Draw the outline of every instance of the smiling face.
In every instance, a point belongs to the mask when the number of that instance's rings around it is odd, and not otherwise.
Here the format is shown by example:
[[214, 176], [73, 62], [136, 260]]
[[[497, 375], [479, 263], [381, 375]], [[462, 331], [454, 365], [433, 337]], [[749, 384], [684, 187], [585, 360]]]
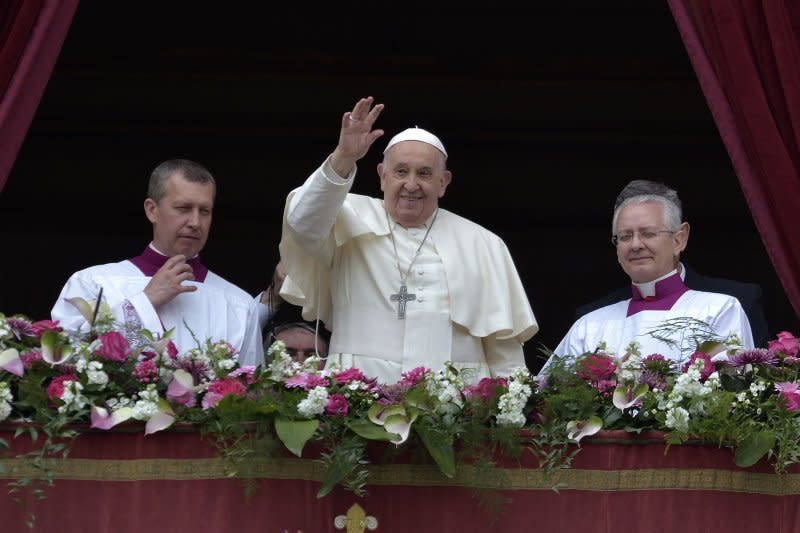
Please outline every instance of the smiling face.
[[151, 198], [147, 198], [144, 204], [146, 215], [153, 225], [153, 241], [156, 248], [163, 253], [171, 257], [178, 254], [191, 258], [197, 255], [205, 245], [210, 228], [214, 201], [214, 184], [210, 182], [204, 183], [190, 182], [179, 173], [174, 173], [166, 180], [164, 196], [157, 202]]
[[[632, 203], [621, 209], [616, 222], [615, 234], [621, 239], [616, 248], [618, 260], [623, 269], [635, 283], [649, 282], [665, 275], [678, 267], [680, 253], [686, 248], [688, 234], [688, 224], [682, 223], [677, 231], [672, 232], [665, 222], [663, 205], [655, 201], [647, 201], [642, 203]], [[630, 236], [629, 241], [625, 236]]]
[[386, 152], [383, 162], [377, 166], [384, 198], [384, 203], [389, 214], [394, 221], [405, 227], [422, 226], [438, 207], [438, 201], [443, 195], [452, 178], [451, 172], [445, 169], [445, 157], [436, 147], [424, 142], [410, 140], [397, 143]]

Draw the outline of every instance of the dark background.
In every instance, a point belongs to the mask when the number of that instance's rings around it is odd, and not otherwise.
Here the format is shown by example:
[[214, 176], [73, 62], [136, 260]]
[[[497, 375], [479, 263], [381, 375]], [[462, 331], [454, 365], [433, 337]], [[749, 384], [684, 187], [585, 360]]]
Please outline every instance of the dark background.
[[307, 3], [256, 10], [248, 3], [202, 6], [195, 3], [109, 3], [85, 0], [80, 4], [55, 70], [0, 201], [0, 236], [3, 240], [1, 311], [45, 318], [68, 274], [85, 266], [135, 256], [149, 241], [151, 231], [142, 209], [149, 173], [162, 160], [181, 156], [203, 162], [217, 178], [219, 189], [213, 229], [203, 256], [210, 268], [254, 294], [265, 286], [277, 259], [281, 211], [286, 193], [303, 181], [335, 147], [341, 115], [361, 96], [371, 95], [387, 106], [377, 125], [388, 132], [361, 163], [354, 192], [380, 195], [374, 167], [389, 135], [414, 124], [429, 129], [444, 139], [454, 180], [441, 205], [482, 224], [505, 238], [518, 267], [542, 330], [525, 348], [532, 358], [541, 344], [554, 348], [572, 322], [575, 307], [628, 282], [609, 243], [611, 210], [615, 194], [632, 178], [665, 181], [679, 190], [693, 232], [684, 258], [703, 274], [761, 283], [771, 333], [800, 329], [762, 244], [666, 3], [565, 1], [525, 7], [445, 8], [394, 3], [318, 8]]

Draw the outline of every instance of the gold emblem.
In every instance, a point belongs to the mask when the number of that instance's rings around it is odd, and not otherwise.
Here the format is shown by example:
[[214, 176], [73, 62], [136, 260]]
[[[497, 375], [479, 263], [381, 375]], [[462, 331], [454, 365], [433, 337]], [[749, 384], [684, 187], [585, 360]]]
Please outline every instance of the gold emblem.
[[365, 529], [372, 531], [377, 529], [378, 523], [377, 519], [371, 516], [367, 516], [365, 510], [355, 502], [348, 511], [346, 516], [342, 515], [336, 516], [334, 520], [334, 524], [337, 530], [343, 530], [346, 526], [346, 533], [364, 533]]

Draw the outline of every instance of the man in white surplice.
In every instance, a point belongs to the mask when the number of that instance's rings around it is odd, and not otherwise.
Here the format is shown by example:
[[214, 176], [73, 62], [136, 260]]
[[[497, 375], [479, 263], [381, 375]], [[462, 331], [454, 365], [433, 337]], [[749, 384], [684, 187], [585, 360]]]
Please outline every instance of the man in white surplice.
[[480, 226], [437, 206], [452, 178], [446, 167], [447, 152], [439, 138], [421, 128], [409, 128], [390, 139], [378, 168], [383, 200], [350, 193], [356, 173], [356, 164], [384, 132], [372, 127], [384, 107], [370, 97], [360, 99], [351, 111], [343, 114], [338, 145], [321, 167], [287, 197], [280, 251], [287, 274], [280, 296], [303, 309], [303, 317], [308, 320], [320, 319], [332, 332], [327, 365], [338, 363], [344, 368], [354, 367], [386, 384], [400, 380], [402, 373], [421, 366], [437, 370], [449, 361], [458, 367], [472, 369], [465, 373], [471, 380], [507, 375], [514, 369], [525, 365], [522, 345], [538, 331], [536, 320], [507, 247], [499, 237]]
[[68, 300], [77, 296], [91, 302], [96, 300], [102, 291], [102, 298], [109, 306], [129, 341], [135, 345], [142, 342], [140, 331], [146, 329], [158, 336], [173, 328], [172, 340], [181, 353], [209, 340], [226, 341], [239, 352], [239, 360], [242, 365], [263, 364], [263, 350], [257, 301], [245, 291], [212, 272], [201, 262], [199, 254], [206, 242], [210, 228], [216, 189], [215, 180], [208, 170], [198, 163], [183, 159], [173, 159], [161, 163], [152, 172], [144, 205], [145, 214], [153, 227], [153, 239], [140, 255], [118, 262], [92, 266], [74, 273], [65, 284], [51, 312], [51, 317], [67, 330], [86, 332], [89, 326], [83, 315]]
[[[554, 351], [555, 356], [577, 356], [597, 350], [602, 342], [608, 351], [622, 357], [631, 341], [639, 342], [641, 356], [657, 353], [678, 362], [685, 362], [696, 346], [691, 336], [708, 330], [702, 325], [694, 332], [695, 325], [683, 319], [697, 320], [706, 324], [718, 339], [736, 334], [743, 348], [753, 348], [753, 338], [747, 316], [738, 299], [726, 294], [691, 290], [683, 283], [680, 256], [687, 245], [690, 227], [682, 218], [681, 202], [676, 191], [661, 183], [638, 180], [626, 186], [621, 195], [634, 184], [638, 192], [617, 203], [612, 217], [612, 242], [615, 246], [619, 263], [631, 280], [631, 298], [600, 308], [581, 317], [575, 322]], [[688, 328], [668, 331], [662, 327], [668, 324], [687, 324]], [[665, 342], [648, 333], [657, 329], [659, 337], [667, 336], [671, 342]], [[551, 356], [540, 373], [544, 373], [553, 360]], [[715, 354], [715, 359], [726, 358], [726, 352]]]

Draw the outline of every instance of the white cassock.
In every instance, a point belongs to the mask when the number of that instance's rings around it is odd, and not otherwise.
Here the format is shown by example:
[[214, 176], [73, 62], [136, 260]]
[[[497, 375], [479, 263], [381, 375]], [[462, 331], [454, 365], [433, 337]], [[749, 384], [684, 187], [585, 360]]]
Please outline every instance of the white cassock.
[[[327, 161], [299, 188], [288, 195], [280, 251], [288, 275], [280, 293], [285, 300], [302, 307], [305, 320], [319, 319], [332, 331], [328, 362], [361, 369], [364, 374], [385, 383], [397, 383], [402, 373], [420, 366], [438, 370], [449, 360], [457, 367], [473, 369], [469, 375], [476, 378], [508, 375], [513, 369], [525, 366], [522, 344], [538, 331], [536, 320], [507, 247], [499, 237], [476, 224], [441, 208], [423, 227], [407, 228], [391, 221], [400, 267], [405, 274], [418, 247], [423, 244], [407, 279], [408, 291], [415, 298], [406, 303], [405, 319], [398, 318], [398, 302], [391, 297], [399, 293], [400, 275], [393, 247], [388, 218], [382, 200], [349, 193], [356, 170], [345, 181], [336, 175]], [[422, 242], [433, 221], [429, 236]]]
[[[690, 318], [701, 321], [708, 325], [717, 337], [723, 339], [732, 334], [737, 335], [743, 348], [754, 348], [754, 343], [748, 319], [739, 301], [731, 295], [691, 290], [685, 286], [676, 272], [656, 284], [656, 293], [646, 299], [639, 297], [609, 305], [584, 315], [575, 322], [554, 351], [558, 356], [576, 356], [596, 351], [599, 344], [605, 342], [607, 351], [623, 357], [629, 344], [634, 340], [640, 344], [640, 352], [643, 357], [656, 353], [679, 363], [685, 362], [696, 346], [689, 329], [674, 331], [669, 338], [674, 342], [668, 343], [654, 337], [648, 333], [663, 327], [667, 321], [683, 318]], [[713, 358], [718, 359], [726, 357], [724, 352]], [[551, 362], [552, 358], [543, 366], [542, 373]]]
[[209, 339], [214, 342], [224, 340], [239, 351], [239, 362], [243, 365], [255, 365], [263, 363], [263, 348], [256, 303], [252, 296], [240, 288], [208, 270], [203, 281], [187, 281], [183, 284], [198, 286], [196, 291], [182, 293], [156, 311], [143, 290], [152, 277], [144, 274], [131, 260], [93, 266], [77, 272], [69, 278], [51, 312], [51, 316], [67, 331], [88, 332], [89, 324], [67, 298], [81, 297], [89, 301], [95, 301], [102, 286], [102, 298], [111, 308], [117, 322], [125, 329], [127, 339], [136, 345], [135, 333], [144, 328], [158, 336], [175, 327], [171, 339], [181, 353], [197, 347], [197, 341], [204, 343]]

